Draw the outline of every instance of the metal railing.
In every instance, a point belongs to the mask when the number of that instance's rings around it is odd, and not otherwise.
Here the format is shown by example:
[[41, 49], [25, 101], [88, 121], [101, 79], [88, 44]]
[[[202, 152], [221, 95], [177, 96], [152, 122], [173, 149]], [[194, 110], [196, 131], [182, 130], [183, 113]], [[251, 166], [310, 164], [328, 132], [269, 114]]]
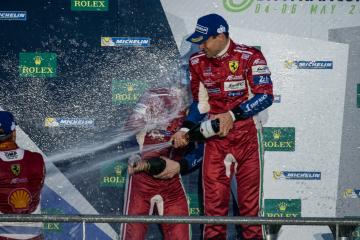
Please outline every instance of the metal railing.
[[176, 223], [199, 224], [232, 224], [265, 225], [266, 229], [267, 239], [276, 239], [279, 231], [282, 225], [318, 225], [329, 226], [335, 239], [339, 239], [343, 240], [347, 239], [351, 239], [351, 234], [357, 226], [360, 226], [360, 217], [331, 218], [311, 217], [288, 218], [278, 217], [274, 218], [266, 217], [233, 217], [211, 216], [139, 216], [117, 215], [55, 215], [33, 214], [2, 214], [0, 217], [0, 222], [79, 222], [83, 223], [83, 231], [85, 231], [85, 223], [158, 223]]

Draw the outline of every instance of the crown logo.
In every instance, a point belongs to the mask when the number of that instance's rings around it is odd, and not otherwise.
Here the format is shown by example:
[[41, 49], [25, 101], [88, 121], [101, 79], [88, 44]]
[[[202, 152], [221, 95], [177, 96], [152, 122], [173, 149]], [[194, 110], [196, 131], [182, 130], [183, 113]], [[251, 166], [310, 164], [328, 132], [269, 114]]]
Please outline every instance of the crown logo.
[[35, 65], [40, 65], [43, 59], [42, 60], [41, 56], [35, 56], [34, 59]]
[[11, 193], [9, 197], [9, 204], [14, 208], [12, 209], [17, 209], [21, 210], [22, 209], [28, 209], [29, 205], [31, 201], [31, 197], [29, 192], [25, 189], [17, 189]]
[[274, 130], [273, 132], [273, 136], [274, 140], [279, 140], [281, 136], [281, 130]]
[[280, 202], [278, 205], [279, 210], [282, 212], [284, 212], [287, 208], [288, 205], [284, 202]]
[[116, 165], [114, 168], [115, 173], [117, 176], [121, 176], [122, 172], [122, 168], [121, 165]]
[[134, 87], [135, 85], [131, 83], [130, 82], [127, 86], [127, 91], [130, 92], [134, 91]]

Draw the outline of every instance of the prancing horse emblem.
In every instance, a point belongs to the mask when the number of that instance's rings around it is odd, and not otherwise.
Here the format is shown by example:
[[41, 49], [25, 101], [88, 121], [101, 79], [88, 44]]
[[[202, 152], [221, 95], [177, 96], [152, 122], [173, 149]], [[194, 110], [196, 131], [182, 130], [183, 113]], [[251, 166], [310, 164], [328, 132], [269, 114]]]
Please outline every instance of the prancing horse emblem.
[[14, 175], [17, 176], [19, 175], [21, 170], [20, 165], [21, 164], [14, 164], [12, 165], [11, 166], [11, 170]]
[[229, 67], [230, 71], [234, 74], [237, 70], [239, 65], [239, 61], [234, 60], [230, 60], [232, 61], [229, 61]]

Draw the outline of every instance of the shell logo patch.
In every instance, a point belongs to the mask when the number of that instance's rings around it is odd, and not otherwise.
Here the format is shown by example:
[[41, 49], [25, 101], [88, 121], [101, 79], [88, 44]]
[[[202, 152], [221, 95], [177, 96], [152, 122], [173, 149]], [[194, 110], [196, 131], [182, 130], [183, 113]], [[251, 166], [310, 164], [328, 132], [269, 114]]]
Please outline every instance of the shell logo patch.
[[27, 190], [23, 188], [19, 189], [16, 189], [10, 193], [8, 200], [9, 205], [11, 205], [13, 209], [13, 210], [17, 211], [21, 210], [25, 210], [29, 209], [29, 207], [31, 200], [31, 196], [28, 190]]

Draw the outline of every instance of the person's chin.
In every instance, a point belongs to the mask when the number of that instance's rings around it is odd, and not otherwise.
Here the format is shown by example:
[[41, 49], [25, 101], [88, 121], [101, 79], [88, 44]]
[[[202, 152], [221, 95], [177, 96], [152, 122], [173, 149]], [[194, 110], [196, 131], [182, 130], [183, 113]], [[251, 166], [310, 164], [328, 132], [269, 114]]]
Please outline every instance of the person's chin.
[[205, 54], [207, 58], [211, 58], [215, 55], [209, 53], [205, 53]]

